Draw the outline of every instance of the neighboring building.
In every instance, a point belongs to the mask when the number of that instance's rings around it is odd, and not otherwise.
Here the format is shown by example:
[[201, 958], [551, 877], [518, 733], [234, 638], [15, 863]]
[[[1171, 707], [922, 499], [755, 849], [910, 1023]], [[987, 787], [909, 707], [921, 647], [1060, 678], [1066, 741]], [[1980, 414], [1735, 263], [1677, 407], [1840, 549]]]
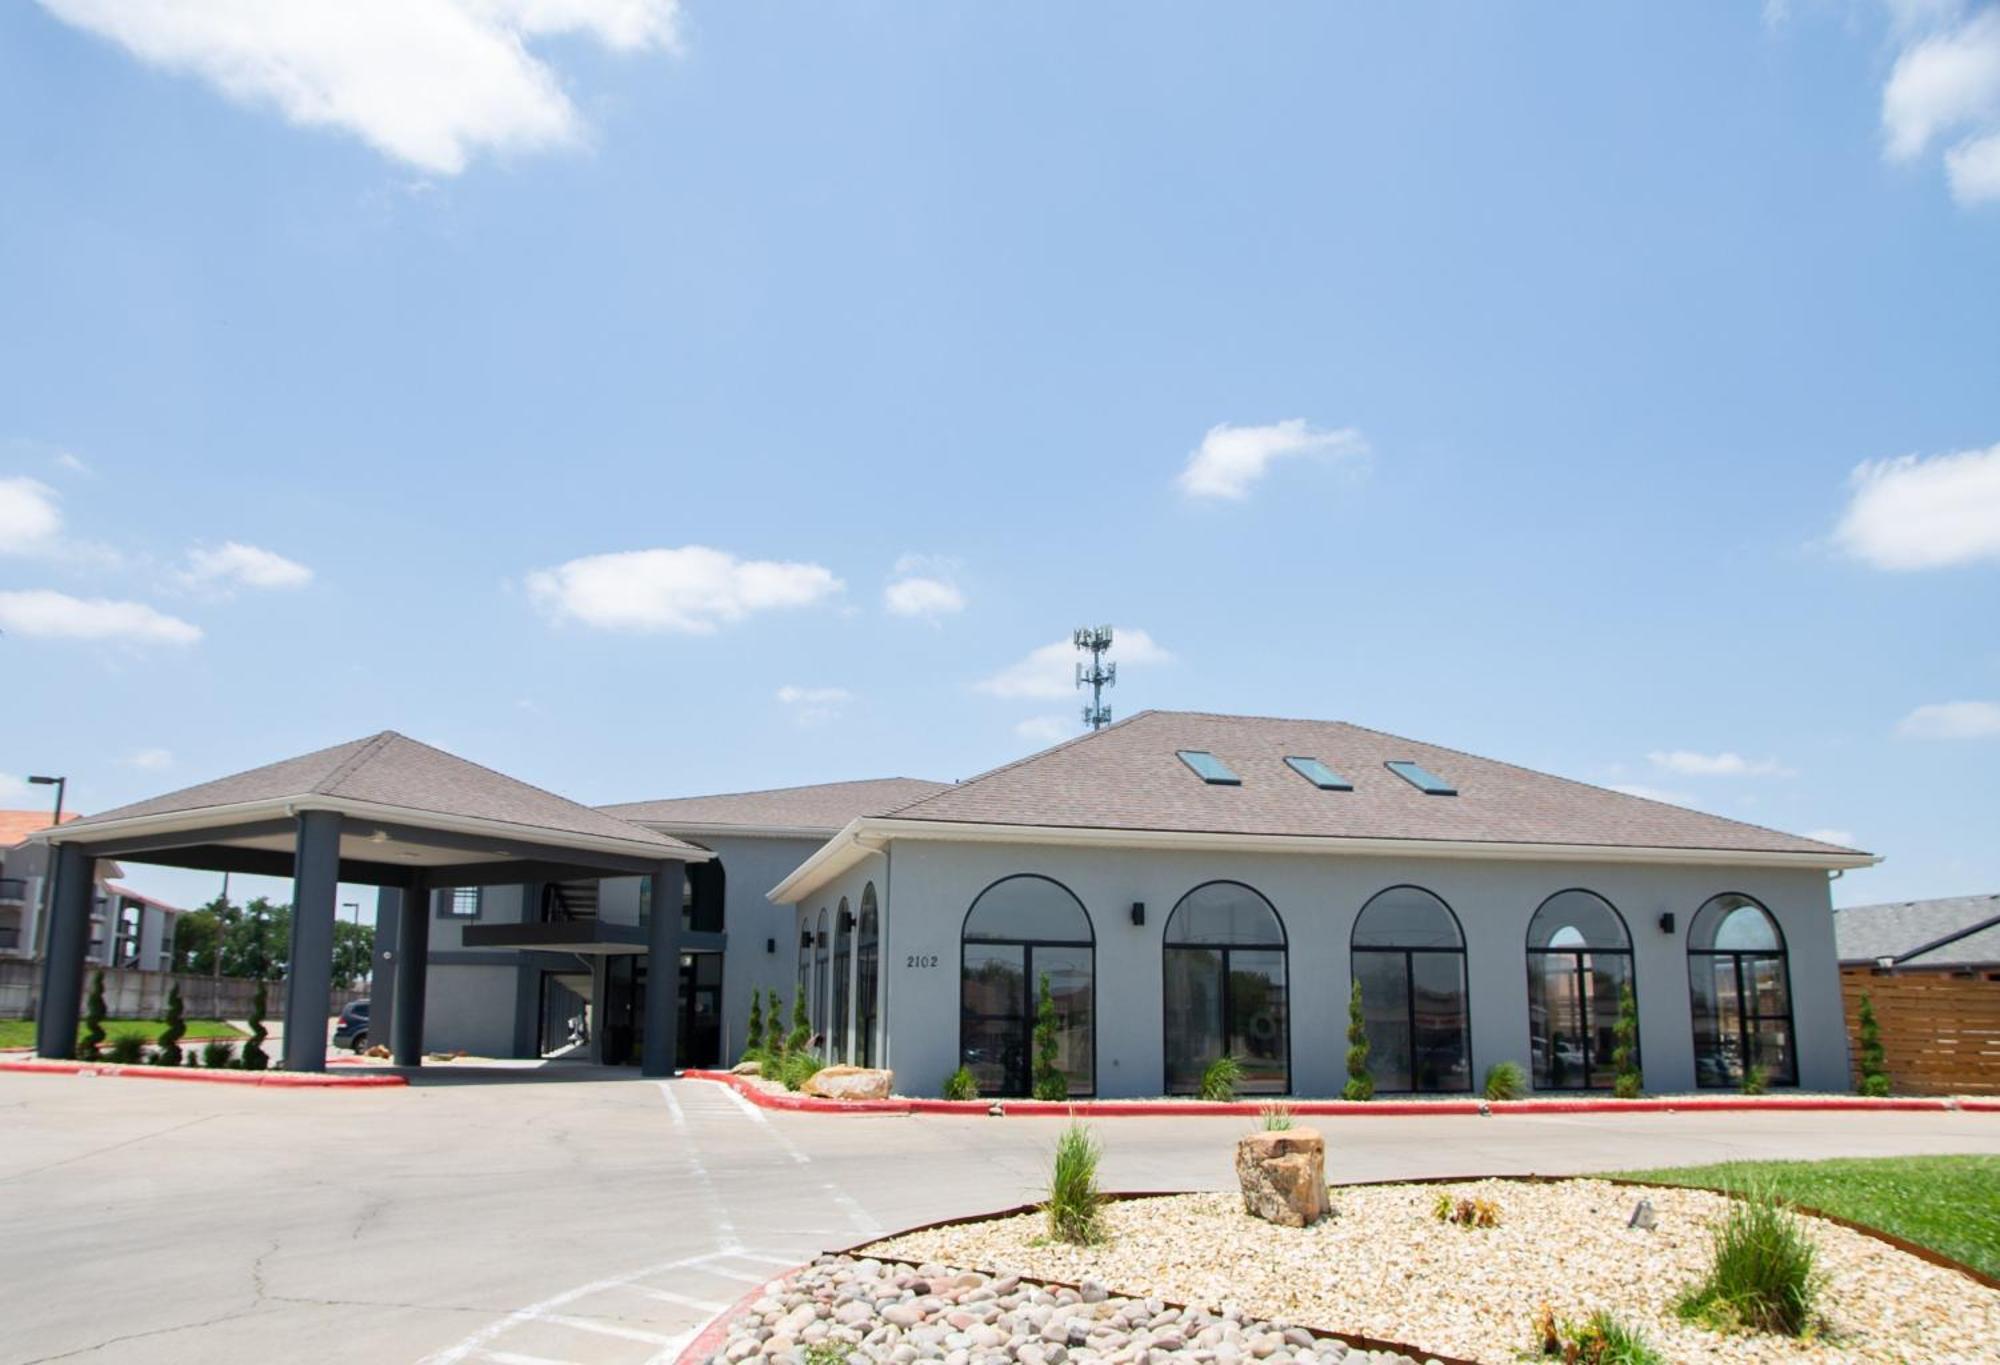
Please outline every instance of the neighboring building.
[[172, 970], [176, 924], [183, 910], [110, 881], [103, 881], [93, 904], [91, 941], [86, 955], [89, 961], [105, 966], [156, 972]]
[[1840, 964], [1844, 971], [1928, 972], [1972, 976], [1986, 974], [2000, 982], [2000, 895], [1979, 895], [1846, 907], [1833, 912]]
[[[48, 858], [46, 845], [27, 841], [30, 835], [51, 827], [48, 810], [0, 810], [0, 957], [32, 958], [39, 952], [43, 889]], [[78, 817], [73, 813], [65, 813], [64, 824]]]
[[1873, 1003], [1892, 1087], [1899, 1093], [2000, 1095], [2000, 895], [1980, 895], [1849, 907], [1835, 911], [1834, 922], [1848, 1023], [1858, 1045], [1860, 1001], [1865, 994]]

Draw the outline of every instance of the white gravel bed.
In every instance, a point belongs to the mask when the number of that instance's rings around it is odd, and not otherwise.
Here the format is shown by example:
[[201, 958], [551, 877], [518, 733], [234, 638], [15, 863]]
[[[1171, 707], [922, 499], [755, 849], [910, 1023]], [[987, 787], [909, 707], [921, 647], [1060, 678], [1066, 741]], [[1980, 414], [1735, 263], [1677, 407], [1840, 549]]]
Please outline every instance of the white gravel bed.
[[802, 1364], [827, 1358], [898, 1365], [941, 1360], [947, 1365], [1085, 1365], [1157, 1365], [1184, 1360], [1214, 1365], [1418, 1365], [1401, 1353], [1360, 1351], [1279, 1320], [1257, 1320], [1237, 1310], [1179, 1309], [1162, 1301], [1113, 1296], [1100, 1284], [1058, 1289], [929, 1263], [915, 1268], [845, 1256], [827, 1256], [757, 1300], [733, 1321], [721, 1347], [707, 1358], [714, 1365]]
[[[1729, 1207], [1727, 1198], [1708, 1191], [1619, 1187], [1597, 1179], [1543, 1183], [1502, 1181], [1333, 1188], [1335, 1216], [1307, 1229], [1286, 1229], [1250, 1217], [1236, 1194], [1191, 1194], [1112, 1203], [1104, 1211], [1110, 1239], [1096, 1248], [1047, 1243], [1039, 1214], [913, 1233], [870, 1245], [869, 1253], [1076, 1282], [1093, 1278], [1121, 1292], [1203, 1304], [1228, 1304], [1320, 1328], [1406, 1342], [1423, 1349], [1487, 1362], [1513, 1362], [1534, 1345], [1534, 1321], [1543, 1302], [1576, 1321], [1603, 1307], [1642, 1330], [1665, 1359], [1676, 1362], [1900, 1362], [1916, 1365], [2000, 1361], [2000, 1292], [1832, 1222], [1809, 1220], [1825, 1275], [1826, 1331], [1811, 1343], [1758, 1334], [1723, 1335], [1680, 1320], [1671, 1304], [1707, 1268], [1711, 1223]], [[1481, 1230], [1440, 1223], [1431, 1213], [1439, 1193], [1492, 1200], [1500, 1210], [1500, 1226]], [[1626, 1220], [1641, 1196], [1653, 1203], [1658, 1223], [1651, 1231], [1630, 1229]]]

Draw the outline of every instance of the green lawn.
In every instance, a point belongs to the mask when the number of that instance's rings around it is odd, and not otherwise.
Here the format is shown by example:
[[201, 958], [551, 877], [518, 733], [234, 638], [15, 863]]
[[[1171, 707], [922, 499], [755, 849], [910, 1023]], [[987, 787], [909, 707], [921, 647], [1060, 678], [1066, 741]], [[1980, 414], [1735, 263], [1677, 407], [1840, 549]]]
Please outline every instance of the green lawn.
[[[35, 1044], [35, 1020], [0, 1020], [0, 1048], [30, 1047]], [[186, 1019], [184, 1041], [221, 1037], [234, 1039], [243, 1036], [241, 1032], [222, 1020]], [[138, 1034], [153, 1042], [164, 1023], [158, 1020], [107, 1020], [105, 1024], [107, 1042], [123, 1034]]]
[[1866, 1225], [1932, 1249], [1991, 1275], [2000, 1275], [2000, 1156], [1965, 1155], [1746, 1163], [1622, 1172], [1629, 1178], [1712, 1188], [1765, 1186], [1793, 1202]]

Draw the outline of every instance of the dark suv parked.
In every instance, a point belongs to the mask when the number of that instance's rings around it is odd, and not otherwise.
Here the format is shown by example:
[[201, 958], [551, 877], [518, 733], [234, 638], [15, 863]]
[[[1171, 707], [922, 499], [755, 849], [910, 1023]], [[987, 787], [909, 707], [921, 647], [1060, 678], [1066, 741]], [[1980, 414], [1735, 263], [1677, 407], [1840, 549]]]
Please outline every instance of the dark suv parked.
[[369, 1021], [370, 1001], [362, 998], [344, 1007], [340, 1013], [333, 1037], [333, 1045], [363, 1052], [369, 1045]]

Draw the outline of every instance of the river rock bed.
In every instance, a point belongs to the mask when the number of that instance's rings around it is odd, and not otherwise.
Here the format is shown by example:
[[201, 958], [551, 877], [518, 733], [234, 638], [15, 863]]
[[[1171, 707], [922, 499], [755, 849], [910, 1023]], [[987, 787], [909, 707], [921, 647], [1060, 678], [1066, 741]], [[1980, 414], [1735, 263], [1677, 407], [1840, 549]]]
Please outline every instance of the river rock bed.
[[[1574, 1321], [1606, 1308], [1642, 1331], [1666, 1361], [1799, 1365], [1854, 1361], [1944, 1365], [2000, 1360], [2000, 1291], [1838, 1224], [1808, 1218], [1824, 1275], [1825, 1331], [1809, 1342], [1758, 1334], [1724, 1335], [1678, 1318], [1672, 1303], [1707, 1268], [1711, 1225], [1729, 1207], [1726, 1195], [1691, 1189], [1638, 1189], [1587, 1178], [1544, 1183], [1496, 1181], [1333, 1188], [1334, 1216], [1306, 1229], [1281, 1227], [1250, 1217], [1237, 1194], [1205, 1193], [1113, 1202], [1103, 1210], [1109, 1239], [1093, 1248], [1049, 1243], [1039, 1214], [924, 1230], [872, 1244], [867, 1253], [1075, 1283], [1094, 1279], [1122, 1293], [1196, 1303], [1239, 1305], [1248, 1314], [1409, 1344], [1421, 1350], [1503, 1365], [1530, 1349], [1541, 1304]], [[1438, 1222], [1432, 1213], [1439, 1195], [1492, 1201], [1500, 1225], [1481, 1229]], [[1626, 1226], [1639, 1198], [1650, 1201], [1657, 1221], [1650, 1231]]]
[[1012, 1274], [996, 1276], [929, 1263], [916, 1267], [847, 1256], [826, 1256], [752, 1303], [730, 1323], [726, 1339], [707, 1360], [728, 1365], [779, 1360], [794, 1365], [842, 1360], [911, 1365], [919, 1361], [942, 1361], [949, 1365], [1058, 1365], [1100, 1361], [1110, 1365], [1160, 1365], [1173, 1360], [1225, 1365], [1422, 1365], [1404, 1354], [1359, 1350], [1278, 1319], [1257, 1319], [1236, 1308], [1173, 1307], [1162, 1300], [1121, 1297], [1092, 1282], [1077, 1289], [1040, 1286]]

